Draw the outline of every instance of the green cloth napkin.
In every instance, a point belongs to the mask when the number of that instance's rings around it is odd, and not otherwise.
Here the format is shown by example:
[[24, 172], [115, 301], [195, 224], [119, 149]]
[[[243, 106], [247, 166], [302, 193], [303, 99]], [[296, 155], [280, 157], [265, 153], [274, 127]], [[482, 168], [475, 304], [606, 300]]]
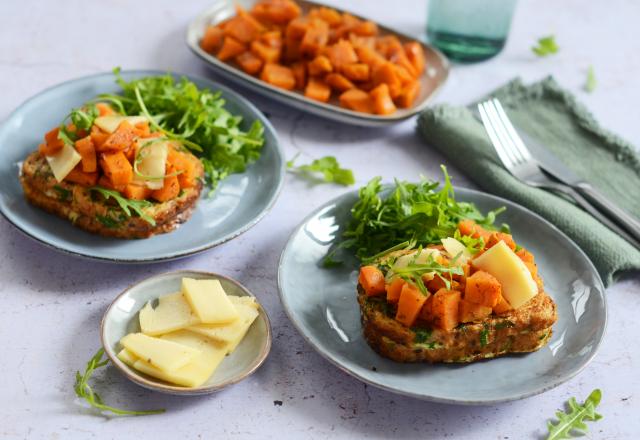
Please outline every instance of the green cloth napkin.
[[[502, 166], [481, 123], [473, 117], [468, 108], [439, 105], [425, 111], [418, 117], [418, 130], [429, 144], [435, 146], [455, 165], [484, 190], [514, 201], [541, 215], [568, 235], [588, 254], [607, 286], [611, 284], [615, 275], [623, 271], [640, 269], [640, 252], [602, 224], [570, 202], [549, 192], [523, 184], [513, 177]], [[631, 145], [599, 126], [585, 107], [578, 103], [573, 95], [559, 86], [552, 77], [526, 87], [518, 78], [491, 94], [501, 100], [514, 124], [549, 149], [574, 171], [636, 217], [640, 217], [640, 158]]]

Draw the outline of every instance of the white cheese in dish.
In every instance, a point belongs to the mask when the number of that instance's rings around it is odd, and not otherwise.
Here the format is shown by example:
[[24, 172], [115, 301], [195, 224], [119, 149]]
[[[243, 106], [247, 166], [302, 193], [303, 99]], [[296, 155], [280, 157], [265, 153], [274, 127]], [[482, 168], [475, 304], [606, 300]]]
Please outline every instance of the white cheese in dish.
[[158, 306], [154, 309], [149, 302], [145, 306], [139, 313], [139, 320], [142, 333], [154, 336], [182, 329], [196, 324], [200, 322], [181, 292], [178, 292], [160, 297]]
[[132, 333], [127, 335], [120, 340], [121, 345], [142, 360], [159, 369], [166, 372], [177, 370], [187, 364], [199, 355], [200, 351], [194, 348], [177, 343], [170, 340], [162, 339], [149, 336], [142, 333]]
[[123, 121], [127, 121], [129, 124], [134, 125], [149, 120], [144, 116], [130, 116], [112, 115], [107, 116], [99, 116], [94, 120], [94, 124], [104, 131], [108, 133], [112, 133], [116, 131], [118, 127]]
[[239, 318], [238, 313], [234, 306], [228, 298], [219, 281], [209, 279], [203, 280], [199, 280], [188, 278], [182, 278], [182, 291], [195, 314], [203, 324], [223, 324], [231, 322]]
[[[228, 344], [228, 349], [230, 353], [238, 344], [243, 338], [253, 322], [258, 317], [258, 312], [256, 308], [250, 304], [238, 302], [235, 306], [239, 314], [240, 318], [229, 324], [216, 325], [210, 324], [199, 324], [194, 326], [188, 327], [188, 330], [207, 337], [218, 342]], [[238, 297], [229, 297], [231, 299]]]
[[55, 154], [50, 156], [45, 156], [46, 159], [53, 173], [55, 178], [58, 182], [62, 182], [66, 176], [70, 173], [81, 160], [80, 154], [76, 151], [74, 147], [65, 143], [61, 150]]

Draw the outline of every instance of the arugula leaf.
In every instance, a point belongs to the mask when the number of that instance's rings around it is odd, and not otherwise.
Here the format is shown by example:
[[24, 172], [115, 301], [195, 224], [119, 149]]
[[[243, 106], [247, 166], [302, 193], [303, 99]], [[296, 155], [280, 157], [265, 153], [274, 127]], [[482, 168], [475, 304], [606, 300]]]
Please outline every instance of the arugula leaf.
[[113, 198], [125, 214], [129, 217], [133, 216], [132, 211], [142, 219], [155, 226], [155, 220], [150, 216], [144, 212], [144, 209], [153, 205], [152, 203], [146, 200], [140, 200], [128, 199], [121, 196], [119, 192], [98, 186], [95, 186], [88, 189], [91, 191], [95, 191], [101, 194], [106, 199]]
[[[426, 246], [430, 244], [439, 244], [442, 238], [454, 236], [459, 222], [464, 219], [473, 220], [484, 228], [494, 230], [495, 216], [504, 210], [504, 207], [483, 215], [473, 204], [455, 201], [454, 190], [445, 167], [441, 166], [444, 176], [444, 184], [425, 180], [415, 184], [396, 180], [392, 188], [382, 186], [380, 177], [376, 177], [359, 190], [359, 199], [351, 209], [351, 219], [342, 233], [340, 242], [330, 250], [328, 255], [333, 257], [340, 249], [351, 250], [362, 260], [408, 241], [414, 245]], [[467, 240], [466, 246], [479, 247], [479, 243]]]
[[294, 158], [287, 162], [287, 168], [294, 172], [310, 177], [314, 177], [314, 173], [322, 174], [323, 181], [327, 183], [335, 183], [346, 186], [351, 185], [355, 183], [353, 172], [349, 169], [341, 168], [339, 163], [335, 157], [331, 156], [326, 156], [319, 159], [313, 160], [311, 164], [303, 165], [295, 167], [294, 163], [298, 156], [297, 154]]
[[155, 130], [161, 131], [168, 138], [178, 140], [197, 155], [204, 165], [206, 182], [213, 192], [219, 182], [230, 174], [244, 172], [247, 166], [259, 159], [264, 141], [264, 128], [259, 120], [254, 121], [247, 132], [241, 130], [242, 117], [231, 113], [225, 107], [225, 102], [220, 93], [203, 88], [199, 89], [195, 84], [184, 77], [178, 80], [170, 75], [144, 77], [127, 82], [120, 76], [120, 68], [115, 68], [114, 73], [117, 82], [123, 90], [122, 96], [110, 94], [99, 95], [98, 100], [110, 101], [123, 115], [146, 115]]
[[533, 46], [531, 49], [537, 56], [544, 57], [558, 52], [559, 48], [555, 40], [554, 34], [549, 36], [538, 39], [537, 46]]
[[[73, 146], [75, 141], [79, 138], [77, 131], [82, 130], [89, 131], [99, 114], [95, 104], [90, 103], [80, 108], [74, 109], [63, 120], [59, 127], [58, 138], [67, 144]], [[69, 121], [76, 129], [70, 129], [66, 122]]]
[[481, 329], [480, 338], [480, 344], [482, 348], [488, 344], [488, 337], [490, 328], [488, 324], [484, 323], [482, 331]]
[[557, 423], [555, 424], [551, 421], [547, 422], [548, 433], [547, 440], [556, 440], [573, 438], [573, 433], [583, 435], [588, 431], [587, 425], [583, 421], [596, 421], [601, 419], [603, 416], [595, 412], [595, 409], [601, 401], [601, 390], [595, 388], [582, 405], [578, 404], [573, 396], [566, 402], [569, 408], [569, 412], [559, 411], [556, 412]]
[[104, 349], [102, 348], [88, 361], [84, 374], [80, 374], [80, 371], [77, 371], [75, 380], [74, 389], [77, 396], [83, 399], [91, 406], [104, 412], [110, 412], [116, 415], [127, 415], [138, 416], [164, 413], [165, 409], [142, 411], [124, 410], [109, 406], [104, 403], [98, 393], [94, 391], [88, 382], [95, 370], [108, 364], [108, 359], [103, 359]]
[[594, 69], [592, 65], [591, 64], [588, 68], [586, 81], [584, 86], [584, 90], [589, 93], [592, 93], [595, 89], [597, 85], [597, 81], [595, 75]]

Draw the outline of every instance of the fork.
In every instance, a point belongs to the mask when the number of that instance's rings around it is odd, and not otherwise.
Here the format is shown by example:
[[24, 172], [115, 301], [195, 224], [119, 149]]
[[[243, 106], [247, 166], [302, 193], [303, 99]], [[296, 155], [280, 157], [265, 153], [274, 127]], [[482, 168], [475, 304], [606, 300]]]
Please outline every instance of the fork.
[[640, 242], [630, 235], [598, 210], [576, 190], [570, 186], [553, 179], [543, 172], [537, 160], [533, 157], [510, 121], [499, 100], [491, 99], [478, 104], [478, 110], [485, 129], [504, 167], [517, 179], [531, 186], [556, 192], [564, 195], [574, 200], [576, 204], [610, 229], [635, 246], [640, 249]]

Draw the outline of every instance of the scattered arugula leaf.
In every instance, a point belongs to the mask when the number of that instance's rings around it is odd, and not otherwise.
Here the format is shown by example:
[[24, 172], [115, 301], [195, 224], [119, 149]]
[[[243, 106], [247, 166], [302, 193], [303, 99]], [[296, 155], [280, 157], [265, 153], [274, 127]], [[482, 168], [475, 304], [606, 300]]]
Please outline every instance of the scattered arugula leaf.
[[62, 187], [58, 185], [54, 185], [52, 189], [58, 193], [58, 199], [63, 202], [66, 201], [70, 200], [71, 196], [71, 191]]
[[597, 85], [597, 81], [595, 75], [594, 69], [592, 65], [588, 66], [586, 81], [584, 86], [584, 90], [589, 93], [592, 93], [595, 89]]
[[297, 154], [294, 158], [287, 162], [287, 168], [293, 172], [297, 173], [304, 176], [313, 177], [317, 174], [321, 174], [324, 182], [329, 183], [334, 183], [346, 186], [353, 185], [355, 182], [354, 176], [352, 170], [342, 168], [336, 158], [332, 156], [326, 156], [319, 159], [313, 160], [311, 164], [296, 166], [294, 164], [298, 156]]
[[108, 216], [96, 215], [96, 219], [104, 226], [110, 229], [115, 229], [119, 227], [120, 226], [120, 222]]
[[555, 35], [551, 35], [538, 39], [537, 44], [531, 48], [534, 53], [540, 57], [544, 57], [558, 52], [559, 48], [555, 40]]
[[84, 374], [80, 374], [80, 370], [76, 372], [74, 388], [76, 394], [79, 398], [83, 399], [91, 406], [104, 412], [110, 412], [116, 415], [125, 415], [138, 416], [164, 413], [165, 409], [142, 411], [124, 410], [109, 406], [104, 403], [98, 393], [94, 391], [88, 382], [95, 370], [101, 367], [106, 366], [109, 360], [106, 357], [103, 361], [104, 351], [102, 348], [88, 361]]
[[[471, 203], [456, 201], [453, 187], [445, 166], [441, 166], [444, 177], [444, 184], [423, 180], [419, 183], [411, 183], [396, 180], [393, 186], [382, 186], [380, 177], [376, 177], [359, 190], [359, 198], [351, 210], [351, 219], [342, 233], [341, 239], [329, 252], [327, 256], [335, 260], [336, 253], [343, 249], [353, 251], [359, 259], [369, 259], [373, 256], [396, 246], [411, 244], [422, 246], [439, 243], [442, 238], [454, 236], [460, 220], [467, 219], [473, 220], [486, 229], [494, 230], [495, 217], [506, 208], [491, 211], [484, 215]], [[469, 239], [465, 245], [476, 249], [480, 244]]]
[[481, 329], [480, 338], [480, 343], [481, 347], [485, 347], [488, 343], [488, 339], [490, 327], [487, 323], [484, 323], [482, 331]]
[[600, 404], [602, 394], [600, 389], [594, 389], [582, 405], [578, 404], [573, 396], [567, 402], [570, 412], [558, 411], [556, 413], [557, 423], [555, 424], [551, 421], [547, 422], [548, 433], [547, 440], [553, 440], [568, 439], [572, 438], [574, 434], [584, 435], [588, 430], [587, 426], [583, 421], [599, 421], [603, 416], [595, 412], [595, 408]]
[[414, 331], [415, 335], [414, 339], [414, 343], [419, 344], [425, 343], [430, 339], [432, 332], [433, 331], [429, 328], [415, 327], [417, 328], [411, 329]]
[[[86, 131], [90, 130], [95, 120], [98, 117], [99, 113], [94, 103], [90, 103], [80, 108], [74, 109], [67, 115], [60, 125], [57, 137], [67, 144], [73, 146], [75, 141], [79, 138], [78, 134], [78, 130], [82, 130]], [[67, 121], [75, 128], [70, 128]]]
[[144, 212], [144, 208], [148, 208], [154, 204], [146, 200], [137, 200], [124, 198], [119, 192], [98, 186], [95, 186], [88, 189], [99, 193], [106, 199], [113, 198], [125, 214], [129, 217], [133, 216], [132, 211], [142, 219], [146, 221], [153, 226], [155, 226], [155, 219]]
[[220, 180], [231, 174], [245, 171], [246, 167], [259, 158], [264, 142], [264, 128], [259, 120], [254, 121], [247, 132], [241, 130], [242, 116], [231, 114], [225, 107], [225, 101], [219, 92], [214, 92], [205, 88], [200, 89], [185, 77], [177, 81], [171, 74], [145, 77], [127, 82], [120, 76], [120, 68], [115, 68], [114, 74], [123, 91], [122, 95], [108, 94], [99, 95], [96, 101], [108, 101], [124, 115], [134, 115], [143, 114], [150, 120], [150, 124], [169, 138], [178, 140], [197, 155], [204, 165], [207, 183], [212, 193]]

